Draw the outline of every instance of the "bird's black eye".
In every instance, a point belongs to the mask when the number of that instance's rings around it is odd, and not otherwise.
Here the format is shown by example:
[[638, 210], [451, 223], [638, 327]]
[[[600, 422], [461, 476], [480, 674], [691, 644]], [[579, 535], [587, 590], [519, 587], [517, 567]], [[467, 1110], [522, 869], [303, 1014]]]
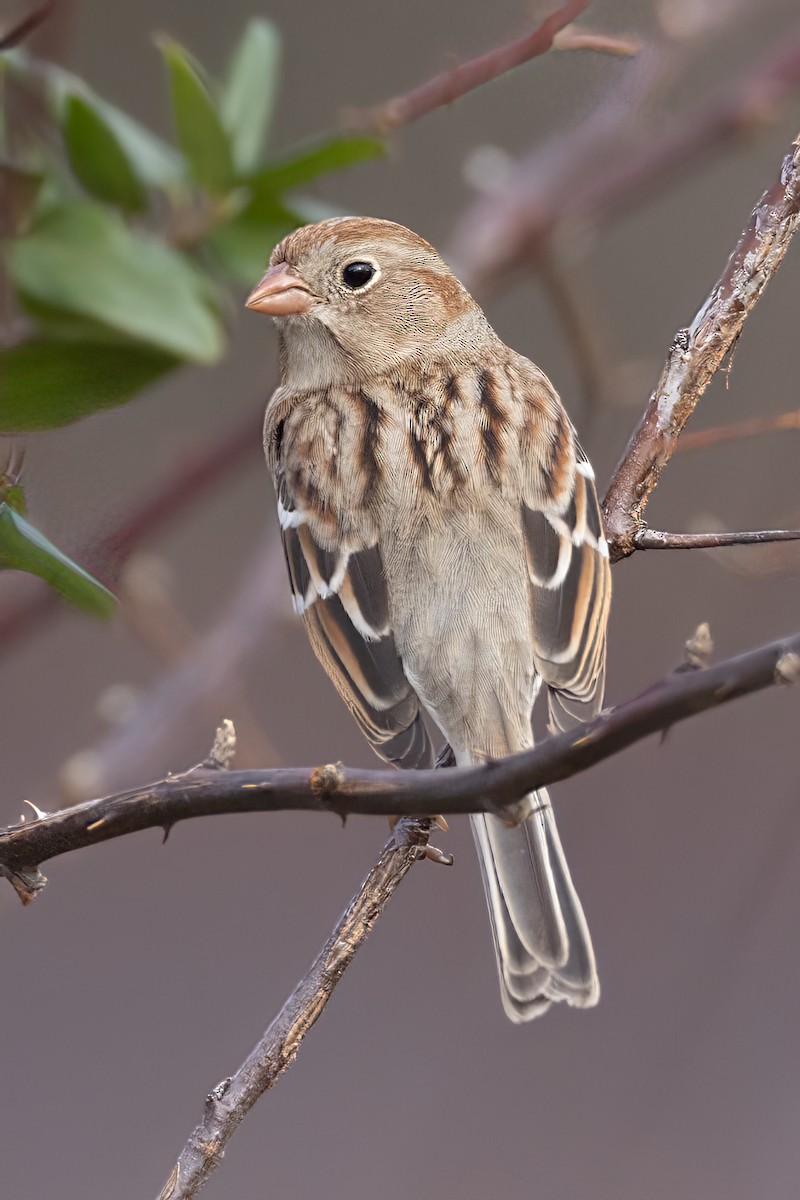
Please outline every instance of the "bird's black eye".
[[362, 261], [355, 261], [345, 266], [342, 273], [342, 277], [343, 281], [348, 288], [356, 290], [365, 286], [370, 282], [376, 273], [376, 269], [371, 263]]

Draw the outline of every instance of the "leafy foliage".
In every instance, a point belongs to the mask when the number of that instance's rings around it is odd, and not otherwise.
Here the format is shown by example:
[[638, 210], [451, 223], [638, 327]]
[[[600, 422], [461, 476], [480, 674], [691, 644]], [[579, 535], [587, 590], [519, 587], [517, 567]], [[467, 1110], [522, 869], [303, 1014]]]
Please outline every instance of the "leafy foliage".
[[[0, 236], [8, 241], [5, 271], [25, 334], [0, 341], [0, 434], [53, 429], [128, 401], [159, 378], [185, 364], [215, 364], [227, 351], [228, 287], [255, 284], [274, 243], [304, 220], [311, 202], [296, 192], [321, 176], [382, 154], [382, 142], [364, 137], [328, 137], [271, 158], [264, 154], [277, 92], [281, 42], [275, 26], [261, 17], [248, 22], [222, 83], [216, 83], [182, 46], [167, 37], [158, 41], [165, 68], [176, 145], [170, 144], [95, 93], [85, 82], [59, 66], [34, 59], [18, 48], [0, 54], [0, 95], [9, 108], [0, 121]], [[16, 482], [0, 475], [0, 569], [22, 569], [38, 574], [85, 610], [107, 615], [114, 603], [109, 593], [48, 541], [24, 516], [22, 494]], [[11, 109], [16, 97], [20, 110], [49, 112], [55, 136], [25, 138]], [[15, 128], [13, 156], [4, 145], [3, 129]]]
[[[58, 66], [33, 59], [18, 49], [0, 56], [0, 68], [17, 91], [44, 97], [61, 141], [55, 152], [39, 144], [28, 148], [26, 162], [3, 163], [4, 176], [13, 187], [13, 242], [8, 269], [18, 304], [33, 323], [27, 354], [18, 346], [0, 352], [0, 432], [53, 428], [132, 398], [146, 382], [182, 363], [210, 364], [219, 360], [226, 350], [226, 284], [254, 284], [274, 243], [302, 221], [303, 199], [293, 194], [322, 175], [382, 154], [382, 142], [362, 137], [329, 137], [269, 160], [263, 153], [276, 93], [281, 43], [273, 25], [260, 17], [250, 20], [233, 55], [224, 85], [217, 85], [183, 47], [167, 37], [158, 40], [167, 78], [177, 145], [173, 147], [100, 97], [81, 80]], [[94, 357], [105, 347], [96, 368], [79, 369], [80, 352]], [[33, 385], [48, 379], [56, 386], [38, 396]], [[60, 383], [55, 382], [57, 362], [65, 367]]]

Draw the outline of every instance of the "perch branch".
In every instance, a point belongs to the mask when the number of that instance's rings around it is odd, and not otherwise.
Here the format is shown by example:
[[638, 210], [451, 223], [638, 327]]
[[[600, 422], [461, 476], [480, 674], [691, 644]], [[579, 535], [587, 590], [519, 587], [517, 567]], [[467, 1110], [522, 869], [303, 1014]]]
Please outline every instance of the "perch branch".
[[233, 1076], [220, 1082], [207, 1097], [203, 1118], [186, 1143], [158, 1200], [187, 1200], [195, 1196], [222, 1159], [231, 1136], [252, 1107], [294, 1061], [302, 1041], [322, 1013], [334, 989], [413, 863], [425, 856], [432, 820], [408, 819], [400, 822], [311, 966], [257, 1044]]
[[450, 104], [472, 91], [551, 49], [557, 35], [588, 7], [590, 0], [569, 0], [552, 13], [529, 35], [496, 48], [480, 56], [438, 74], [415, 89], [363, 112], [353, 112], [348, 115], [348, 124], [361, 129], [372, 129], [384, 134], [399, 126], [420, 119], [436, 109]]
[[673, 340], [659, 382], [617, 468], [604, 501], [607, 533], [613, 561], [627, 556], [637, 548], [637, 534], [642, 530], [644, 510], [661, 474], [676, 447], [681, 432], [711, 380], [740, 335], [746, 319], [780, 264], [800, 219], [800, 137], [784, 159], [778, 181], [761, 197], [721, 276], [690, 327], [679, 331]]
[[800, 663], [800, 632], [694, 674], [675, 673], [641, 695], [564, 734], [548, 738], [529, 751], [473, 768], [409, 771], [351, 769], [338, 764], [324, 767], [229, 771], [209, 770], [205, 764], [137, 789], [90, 801], [0, 830], [0, 874], [10, 879], [24, 903], [33, 899], [46, 881], [38, 868], [41, 863], [60, 854], [147, 828], [162, 827], [166, 834], [177, 821], [202, 816], [251, 811], [316, 810], [344, 816], [354, 813], [413, 816], [492, 811], [508, 815], [527, 793], [579, 773], [648, 736], [703, 711], [776, 684], [796, 680]]

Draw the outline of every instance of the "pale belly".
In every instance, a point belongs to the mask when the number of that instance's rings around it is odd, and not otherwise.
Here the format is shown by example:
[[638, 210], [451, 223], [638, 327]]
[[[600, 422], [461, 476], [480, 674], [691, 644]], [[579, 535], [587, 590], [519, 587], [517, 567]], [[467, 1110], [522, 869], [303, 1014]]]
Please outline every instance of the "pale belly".
[[531, 638], [529, 584], [517, 509], [508, 504], [489, 513], [473, 511], [451, 512], [446, 520], [439, 511], [419, 518], [414, 526], [407, 520], [383, 532], [381, 552], [389, 589], [393, 632], [406, 674], [423, 703], [461, 760], [499, 757], [532, 744], [530, 717], [537, 686]]

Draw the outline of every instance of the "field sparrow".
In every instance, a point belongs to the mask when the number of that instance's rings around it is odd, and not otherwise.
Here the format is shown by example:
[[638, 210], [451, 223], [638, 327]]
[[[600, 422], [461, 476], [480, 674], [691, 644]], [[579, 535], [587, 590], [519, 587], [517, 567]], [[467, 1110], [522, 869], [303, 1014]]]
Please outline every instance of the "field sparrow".
[[[278, 510], [296, 609], [302, 614], [315, 652], [378, 755], [401, 768], [429, 767], [435, 759], [423, 712], [440, 728], [461, 767], [524, 750], [532, 745], [531, 710], [544, 683], [552, 726], [559, 730], [597, 714], [602, 702], [610, 589], [609, 560], [592, 473], [557, 394], [543, 372], [499, 340], [480, 309], [428, 242], [398, 224], [370, 218], [340, 218], [298, 229], [276, 247], [266, 274], [246, 304], [277, 319], [282, 380], [266, 408], [265, 449], [277, 492]], [[489, 814], [471, 817], [494, 935], [504, 1008], [512, 1021], [523, 1022], [545, 1011], [553, 1000], [589, 1007], [600, 997], [595, 959], [580, 901], [572, 883], [546, 791], [527, 796], [514, 827]]]

